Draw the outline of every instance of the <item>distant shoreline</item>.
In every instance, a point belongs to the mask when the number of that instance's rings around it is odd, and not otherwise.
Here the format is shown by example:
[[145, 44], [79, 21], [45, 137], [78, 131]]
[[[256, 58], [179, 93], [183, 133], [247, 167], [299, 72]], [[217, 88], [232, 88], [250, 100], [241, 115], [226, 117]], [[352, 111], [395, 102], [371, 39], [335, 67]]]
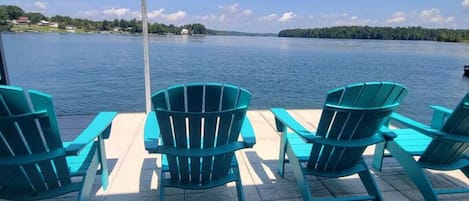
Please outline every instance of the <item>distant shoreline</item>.
[[451, 29], [434, 29], [418, 27], [381, 27], [359, 26], [338, 26], [336, 27], [317, 28], [301, 29], [300, 28], [294, 29], [287, 29], [279, 32], [278, 37], [288, 37], [311, 38], [324, 38], [347, 39], [369, 39], [388, 40], [427, 41], [450, 42], [458, 42], [469, 43], [469, 30], [457, 29], [459, 30]]

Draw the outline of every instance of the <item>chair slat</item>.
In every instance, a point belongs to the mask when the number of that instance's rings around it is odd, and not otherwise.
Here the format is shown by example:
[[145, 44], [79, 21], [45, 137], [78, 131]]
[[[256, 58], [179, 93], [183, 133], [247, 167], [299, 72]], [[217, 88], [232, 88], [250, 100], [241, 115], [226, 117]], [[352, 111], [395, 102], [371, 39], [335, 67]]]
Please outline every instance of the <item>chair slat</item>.
[[[176, 147], [183, 148], [188, 148], [188, 146], [187, 142], [189, 137], [189, 133], [186, 129], [186, 118], [183, 116], [172, 116], [173, 120], [173, 125], [175, 133], [174, 132], [176, 143]], [[189, 161], [188, 157], [179, 156], [177, 157], [178, 161], [179, 172], [182, 181], [189, 181]], [[172, 167], [170, 166], [170, 168], [174, 168]]]
[[[220, 116], [219, 117], [218, 130], [216, 144], [217, 147], [220, 146], [227, 144], [228, 140], [228, 135], [231, 128], [233, 116], [228, 114]], [[215, 156], [213, 162], [213, 167], [212, 174], [214, 178], [219, 178], [223, 173], [221, 172], [223, 167], [223, 161], [229, 159], [225, 159], [226, 155], [218, 155], [220, 156]]]
[[[162, 134], [161, 136], [164, 144], [171, 146], [174, 146], [176, 142], [175, 142], [173, 129], [171, 121], [171, 117], [166, 113], [158, 112], [157, 110], [156, 114], [158, 121], [159, 126]], [[167, 157], [168, 165], [170, 167], [177, 167], [177, 160], [175, 156], [169, 156]], [[179, 175], [179, 173], [178, 168], [171, 168], [169, 169], [171, 174], [172, 175]]]
[[175, 87], [173, 88], [169, 88], [168, 91], [168, 95], [170, 103], [171, 110], [175, 111], [179, 111], [184, 112], [186, 107], [185, 106], [185, 88], [183, 87]]
[[[189, 117], [188, 120], [190, 133], [189, 140], [189, 147], [192, 148], [198, 148], [196, 149], [202, 148], [201, 140], [202, 136], [202, 118], [198, 117]], [[200, 157], [191, 157], [189, 162], [190, 162], [191, 181], [194, 183], [199, 183], [200, 181], [201, 167], [200, 168], [201, 162], [200, 163], [201, 159]]]
[[229, 85], [225, 85], [223, 88], [222, 106], [221, 109], [224, 110], [225, 110], [237, 107], [239, 98], [239, 88]]
[[216, 111], [220, 111], [220, 103], [222, 95], [221, 93], [222, 93], [220, 85], [206, 85], [205, 88], [206, 93], [205, 98], [205, 111], [208, 112]]
[[203, 109], [204, 93], [204, 86], [202, 85], [191, 85], [187, 86], [187, 94], [186, 96], [187, 98], [188, 112], [202, 112], [204, 108]]
[[[208, 117], [204, 119], [204, 132], [203, 147], [205, 148], [209, 148], [214, 147], [215, 143], [215, 138], [217, 130], [217, 126], [218, 118], [216, 117]], [[210, 178], [212, 170], [213, 161], [213, 157], [209, 156], [210, 157], [203, 157], [202, 162], [202, 181], [206, 181], [210, 180]]]

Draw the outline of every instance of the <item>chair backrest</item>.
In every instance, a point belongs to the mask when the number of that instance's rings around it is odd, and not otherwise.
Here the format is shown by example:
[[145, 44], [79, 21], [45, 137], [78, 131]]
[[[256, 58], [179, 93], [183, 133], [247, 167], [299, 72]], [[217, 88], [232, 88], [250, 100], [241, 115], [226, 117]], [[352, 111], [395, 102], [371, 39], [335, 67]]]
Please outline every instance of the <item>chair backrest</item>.
[[[200, 151], [201, 157], [195, 156], [190, 157], [166, 154], [170, 171], [171, 179], [184, 183], [189, 182], [198, 184], [202, 184], [226, 176], [229, 172], [230, 166], [232, 162], [234, 150], [223, 150], [226, 145], [237, 142], [240, 131], [250, 100], [251, 96], [249, 92], [241, 88], [230, 85], [212, 84], [202, 84], [194, 83], [192, 84], [175, 86], [158, 92], [152, 96], [152, 100], [157, 119], [160, 129], [160, 133], [164, 146], [173, 147], [178, 148], [181, 152], [188, 151]], [[210, 154], [218, 151], [217, 155]]]
[[[451, 140], [439, 138], [434, 138], [420, 158], [419, 161], [428, 163], [439, 164], [447, 164], [456, 161], [465, 155], [469, 153], [469, 143], [459, 142]], [[445, 122], [441, 130], [441, 131], [447, 135], [454, 135], [469, 136], [469, 93], [467, 93], [460, 103], [459, 103]]]
[[[393, 109], [397, 107], [402, 99], [406, 96], [407, 90], [401, 85], [389, 82], [370, 82], [364, 83], [354, 84], [332, 90], [328, 94], [325, 102], [316, 134], [328, 139], [348, 141], [349, 140], [366, 138], [374, 135], [377, 131], [387, 120]], [[355, 147], [351, 148], [314, 144], [308, 163], [308, 168], [315, 169], [321, 171], [338, 171], [349, 168], [356, 164], [361, 158], [366, 146]]]
[[65, 153], [56, 120], [53, 104], [50, 96], [37, 91], [29, 90], [29, 98], [22, 88], [7, 86], [0, 86], [0, 192], [8, 192], [8, 194], [20, 193], [24, 195], [28, 194], [33, 195], [59, 188], [71, 183], [70, 175], [65, 158]]

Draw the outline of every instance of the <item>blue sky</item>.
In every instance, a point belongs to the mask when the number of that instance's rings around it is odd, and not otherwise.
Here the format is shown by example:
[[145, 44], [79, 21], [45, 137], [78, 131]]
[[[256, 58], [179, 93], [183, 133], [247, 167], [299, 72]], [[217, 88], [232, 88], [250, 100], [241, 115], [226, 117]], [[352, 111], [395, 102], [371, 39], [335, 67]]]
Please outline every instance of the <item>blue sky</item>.
[[[388, 26], [420, 26], [430, 28], [450, 28], [469, 29], [469, 0], [326, 0], [239, 0], [235, 1], [225, 0], [147, 0], [148, 6], [148, 15], [151, 22], [179, 25], [191, 23], [202, 23], [207, 27], [213, 29], [252, 32], [263, 32], [276, 33], [282, 29], [293, 28], [313, 28], [349, 25]], [[29, 12], [37, 11], [49, 16], [60, 15], [97, 20], [121, 18], [125, 19], [140, 18], [140, 0], [2, 0], [0, 4], [5, 5], [17, 5]]]

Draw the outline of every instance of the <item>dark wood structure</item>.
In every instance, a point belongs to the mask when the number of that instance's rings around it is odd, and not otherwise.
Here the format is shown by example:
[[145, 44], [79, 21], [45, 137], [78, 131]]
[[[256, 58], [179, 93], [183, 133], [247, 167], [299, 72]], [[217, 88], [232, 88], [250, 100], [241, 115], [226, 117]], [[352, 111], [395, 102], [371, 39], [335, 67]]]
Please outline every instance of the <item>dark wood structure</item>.
[[469, 65], [464, 65], [464, 76], [469, 77]]

